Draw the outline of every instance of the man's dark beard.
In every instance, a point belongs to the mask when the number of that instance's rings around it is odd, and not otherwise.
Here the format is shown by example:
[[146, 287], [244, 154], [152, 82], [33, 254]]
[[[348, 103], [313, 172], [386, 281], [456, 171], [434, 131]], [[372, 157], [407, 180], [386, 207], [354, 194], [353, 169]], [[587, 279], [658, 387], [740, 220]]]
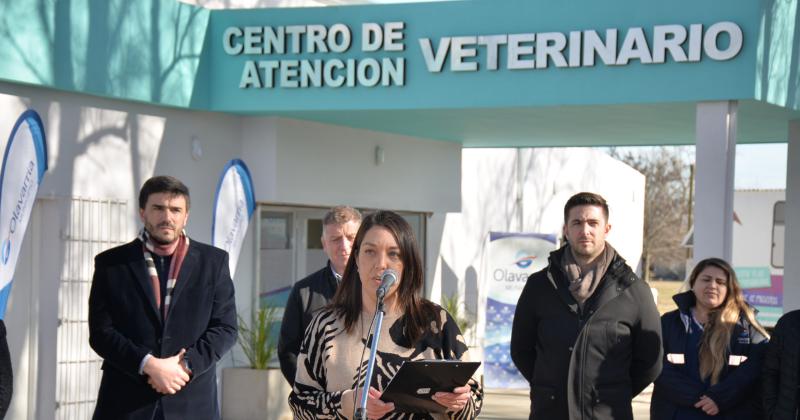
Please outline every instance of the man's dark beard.
[[178, 240], [179, 236], [176, 236], [175, 240], [169, 241], [164, 241], [162, 240], [151, 232], [150, 229], [147, 229], [149, 234], [150, 240], [156, 244], [159, 245], [169, 245], [173, 243]]

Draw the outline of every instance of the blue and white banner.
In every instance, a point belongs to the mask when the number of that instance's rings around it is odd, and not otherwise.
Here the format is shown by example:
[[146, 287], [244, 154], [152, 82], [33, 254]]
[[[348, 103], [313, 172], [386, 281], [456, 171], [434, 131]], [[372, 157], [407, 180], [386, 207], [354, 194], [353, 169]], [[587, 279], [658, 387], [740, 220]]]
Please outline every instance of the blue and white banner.
[[47, 169], [47, 154], [44, 127], [38, 114], [32, 110], [27, 110], [19, 118], [13, 128], [5, 149], [0, 176], [0, 319], [4, 319], [9, 296], [11, 291], [13, 278], [22, 243], [39, 186]]
[[232, 159], [224, 168], [217, 186], [212, 223], [212, 244], [217, 247], [229, 252], [229, 264], [231, 276], [234, 275], [238, 259], [251, 217], [255, 210], [255, 200], [252, 179], [248, 169], [244, 162], [238, 159]]
[[485, 384], [487, 388], [528, 388], [529, 384], [517, 370], [510, 356], [510, 342], [513, 319], [519, 297], [528, 277], [546, 266], [550, 252], [556, 249], [557, 240], [555, 235], [523, 233], [490, 232], [488, 248], [488, 269], [485, 273], [487, 278], [484, 284], [487, 290], [486, 317], [484, 336], [484, 354]]

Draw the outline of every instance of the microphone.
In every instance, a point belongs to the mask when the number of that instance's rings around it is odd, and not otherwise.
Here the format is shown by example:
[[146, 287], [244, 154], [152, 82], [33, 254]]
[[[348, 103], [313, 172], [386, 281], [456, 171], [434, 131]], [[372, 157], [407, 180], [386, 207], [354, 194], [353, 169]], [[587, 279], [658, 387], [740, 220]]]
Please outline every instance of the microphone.
[[[365, 342], [365, 349], [369, 345], [371, 350], [367, 365], [367, 371], [365, 376], [363, 389], [369, 389], [373, 373], [382, 323], [383, 318], [385, 314], [383, 308], [384, 304], [383, 299], [386, 293], [390, 288], [398, 279], [398, 273], [392, 269], [386, 269], [381, 276], [381, 281], [380, 285], [376, 291], [377, 301], [377, 305], [372, 323], [370, 324], [369, 331], [373, 331], [372, 328], [373, 322], [375, 326], [374, 332], [370, 335], [371, 342]], [[366, 410], [368, 393], [362, 391], [361, 400], [358, 406], [354, 408], [354, 419], [359, 420], [366, 420], [367, 408]], [[360, 378], [363, 365], [364, 364], [360, 362], [357, 377]]]
[[382, 299], [390, 288], [397, 280], [397, 272], [392, 269], [388, 269], [384, 271], [381, 277], [381, 283], [376, 292], [377, 299]]

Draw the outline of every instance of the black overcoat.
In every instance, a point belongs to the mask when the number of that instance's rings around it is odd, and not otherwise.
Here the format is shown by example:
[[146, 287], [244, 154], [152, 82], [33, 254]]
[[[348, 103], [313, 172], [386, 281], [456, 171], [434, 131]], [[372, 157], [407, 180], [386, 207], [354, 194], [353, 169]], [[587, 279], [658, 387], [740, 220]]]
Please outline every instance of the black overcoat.
[[793, 420], [800, 419], [800, 310], [794, 310], [783, 315], [777, 322], [765, 356], [762, 378], [763, 388], [763, 404], [765, 412], [765, 418], [769, 420]]
[[560, 266], [561, 257], [566, 247], [552, 252], [546, 268], [530, 276], [519, 298], [512, 329], [511, 356], [516, 366], [531, 385], [531, 419], [546, 420], [633, 419], [631, 400], [659, 375], [661, 368], [661, 330], [658, 312], [648, 285], [635, 275], [620, 256], [615, 256], [597, 288], [581, 310], [569, 291], [566, 276]]
[[[102, 366], [103, 371], [94, 418], [98, 420], [151, 420], [157, 400], [161, 400], [166, 420], [179, 419], [219, 419], [215, 363], [235, 344], [237, 335], [236, 314], [233, 284], [229, 273], [228, 254], [222, 250], [191, 240], [174, 290], [169, 313], [163, 324], [156, 307], [151, 282], [147, 272], [141, 240], [137, 240], [101, 253], [95, 259], [95, 270], [89, 300], [90, 345], [104, 360]], [[157, 393], [148, 385], [146, 377], [138, 373], [143, 358], [149, 353], [157, 357], [168, 357], [177, 354], [183, 347], [193, 372], [192, 380], [176, 395], [166, 396]]]

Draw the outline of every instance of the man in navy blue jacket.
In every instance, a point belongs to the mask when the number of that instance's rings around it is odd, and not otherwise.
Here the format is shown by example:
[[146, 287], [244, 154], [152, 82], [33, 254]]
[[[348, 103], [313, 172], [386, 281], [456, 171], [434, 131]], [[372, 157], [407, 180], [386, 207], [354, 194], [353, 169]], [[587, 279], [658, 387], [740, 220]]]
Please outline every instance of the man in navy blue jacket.
[[103, 358], [103, 373], [94, 416], [95, 420], [134, 420], [219, 419], [215, 366], [220, 357], [234, 345], [237, 335], [234, 290], [228, 267], [228, 254], [224, 251], [189, 239], [184, 230], [189, 212], [189, 191], [183, 183], [173, 177], [153, 177], [143, 185], [139, 198], [139, 211], [144, 227], [138, 238], [127, 244], [105, 251], [97, 256], [89, 301], [90, 346]]

